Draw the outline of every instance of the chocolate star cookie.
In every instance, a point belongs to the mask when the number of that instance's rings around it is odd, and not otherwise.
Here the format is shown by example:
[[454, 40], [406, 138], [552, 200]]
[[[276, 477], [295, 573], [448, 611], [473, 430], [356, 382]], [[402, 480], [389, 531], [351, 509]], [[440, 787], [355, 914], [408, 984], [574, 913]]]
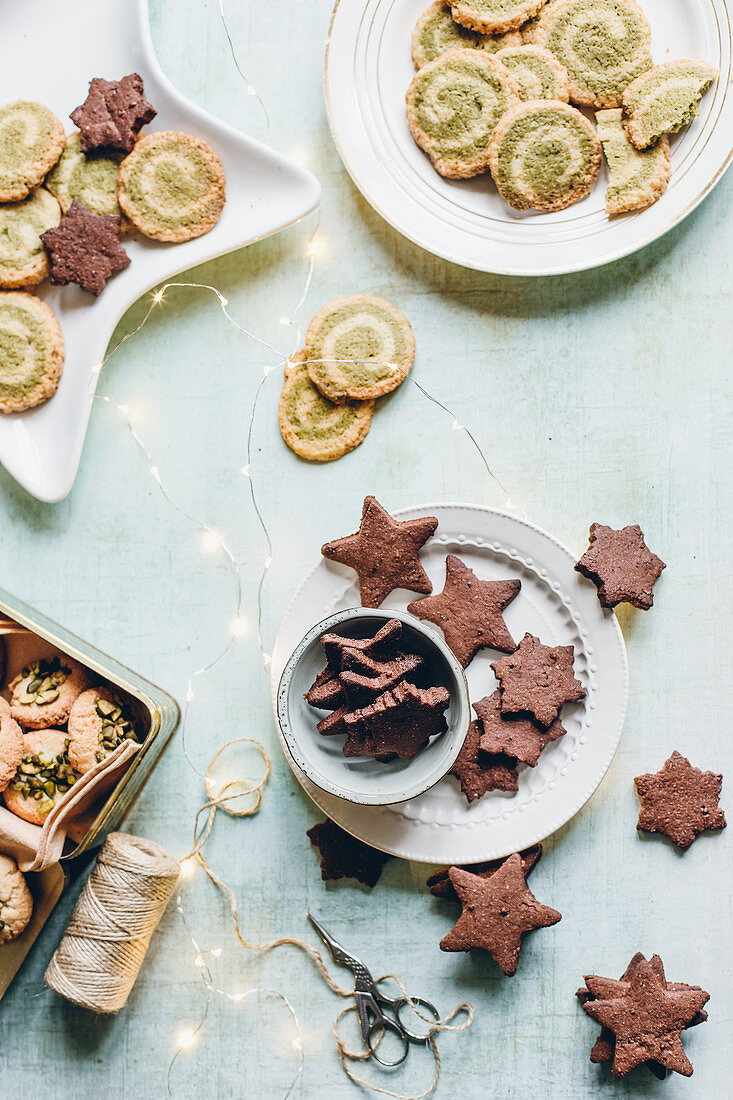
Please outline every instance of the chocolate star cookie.
[[647, 610], [653, 606], [653, 586], [666, 566], [664, 562], [649, 550], [645, 543], [643, 533], [638, 525], [627, 526], [619, 531], [594, 522], [590, 528], [590, 544], [588, 549], [575, 565], [574, 569], [595, 583], [598, 588], [598, 597], [602, 606], [611, 608], [622, 602], [627, 602], [640, 609]]
[[444, 687], [418, 688], [408, 682], [401, 682], [392, 690], [382, 694], [372, 704], [344, 716], [348, 736], [343, 749], [345, 757], [356, 756], [385, 757], [395, 753], [400, 759], [412, 759], [420, 748], [434, 735], [443, 733], [447, 727], [444, 713], [450, 702], [450, 693]]
[[345, 703], [345, 695], [337, 673], [328, 665], [318, 675], [314, 682], [304, 696], [309, 705], [315, 708], [327, 710], [333, 710]]
[[391, 856], [371, 847], [342, 829], [328, 817], [324, 822], [315, 825], [307, 830], [307, 835], [321, 854], [321, 876], [323, 880], [330, 880], [351, 877], [368, 886], [373, 887], [379, 879], [384, 864]]
[[659, 772], [636, 777], [634, 781], [643, 805], [636, 825], [639, 830], [664, 833], [682, 850], [689, 848], [699, 834], [706, 830], [719, 830], [726, 827], [725, 814], [718, 807], [723, 775], [694, 768], [684, 756], [675, 750]]
[[[347, 669], [338, 676], [351, 708], [359, 708], [375, 701], [377, 697], [394, 688], [424, 664], [423, 658], [416, 654], [410, 654], [385, 662], [370, 662], [376, 667], [367, 674], [362, 674]], [[348, 656], [348, 649], [344, 654]]]
[[509, 653], [515, 651], [516, 645], [507, 629], [502, 612], [519, 592], [522, 584], [519, 580], [487, 581], [478, 579], [470, 568], [455, 555], [449, 554], [446, 559], [446, 581], [442, 592], [413, 602], [408, 605], [408, 610], [419, 618], [431, 621], [442, 629], [447, 644], [465, 668], [481, 647], [490, 647]]
[[[454, 901], [458, 901], [458, 896], [450, 879], [450, 867], [445, 867], [433, 873], [427, 880], [426, 884], [433, 896]], [[486, 862], [459, 866], [460, 869], [482, 878], [490, 878], [506, 861], [507, 857]], [[525, 876], [529, 873], [540, 859], [542, 852], [542, 844], [537, 844], [519, 854]]]
[[62, 217], [59, 225], [44, 232], [41, 237], [50, 257], [50, 279], [53, 284], [62, 285], [74, 283], [97, 296], [101, 293], [110, 277], [127, 267], [131, 261], [119, 241], [120, 215], [94, 215], [81, 203], [74, 201], [66, 214]]
[[362, 606], [378, 608], [394, 589], [401, 588], [423, 593], [431, 593], [432, 585], [418, 558], [418, 551], [437, 529], [438, 521], [434, 516], [400, 522], [392, 518], [373, 496], [367, 496], [364, 501], [361, 525], [358, 533], [324, 544], [322, 554], [327, 558], [353, 568], [358, 576]]
[[539, 928], [551, 926], [560, 921], [562, 914], [538, 901], [527, 887], [521, 856], [517, 853], [508, 858], [488, 880], [455, 867], [449, 869], [450, 879], [463, 906], [463, 911], [456, 925], [441, 941], [440, 948], [444, 951], [467, 951], [478, 948], [485, 950], [492, 956], [504, 974], [510, 976], [516, 972], [523, 934]]
[[156, 116], [157, 112], [143, 96], [144, 87], [142, 77], [135, 72], [117, 81], [109, 81], [96, 77], [90, 82], [88, 98], [70, 114], [70, 118], [81, 130], [81, 149], [85, 154], [101, 148], [113, 149], [128, 153], [133, 149], [139, 130]]
[[401, 636], [402, 624], [399, 619], [389, 619], [372, 638], [355, 639], [335, 633], [327, 633], [322, 636], [321, 641], [324, 647], [329, 666], [340, 672], [342, 668], [344, 659], [344, 651], [348, 650], [352, 660], [358, 654], [368, 657], [389, 655], [394, 653], [394, 646]]
[[515, 759], [502, 754], [493, 755], [481, 753], [479, 746], [481, 729], [479, 721], [473, 721], [470, 725], [463, 746], [449, 772], [459, 779], [461, 788], [469, 803], [494, 790], [514, 792], [518, 789], [518, 778]]
[[490, 665], [500, 683], [502, 714], [531, 714], [545, 727], [549, 727], [558, 716], [560, 707], [566, 702], [579, 701], [585, 698], [585, 689], [573, 675], [574, 646], [549, 647], [540, 643], [539, 639], [527, 632], [515, 652]]
[[480, 749], [487, 753], [502, 753], [513, 757], [532, 767], [536, 766], [541, 752], [547, 745], [563, 736], [566, 731], [558, 717], [546, 729], [530, 717], [502, 715], [500, 702], [501, 697], [499, 690], [472, 704], [482, 728], [479, 744]]

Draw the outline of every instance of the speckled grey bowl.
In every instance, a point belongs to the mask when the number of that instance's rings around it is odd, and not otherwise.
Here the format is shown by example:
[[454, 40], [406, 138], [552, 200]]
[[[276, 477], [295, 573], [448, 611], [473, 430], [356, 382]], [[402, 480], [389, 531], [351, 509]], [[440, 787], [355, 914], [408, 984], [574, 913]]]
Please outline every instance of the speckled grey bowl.
[[[345, 609], [313, 626], [299, 643], [285, 665], [278, 689], [277, 702], [278, 719], [285, 748], [292, 761], [309, 779], [323, 790], [351, 802], [364, 805], [388, 805], [414, 798], [431, 788], [449, 771], [463, 744], [470, 721], [470, 704], [465, 676], [461, 665], [437, 633], [407, 612], [364, 608]], [[443, 734], [436, 736], [409, 761], [399, 759], [386, 763], [365, 757], [345, 757], [342, 752], [343, 738], [321, 736], [315, 726], [325, 713], [312, 708], [303, 697], [325, 664], [325, 655], [320, 640], [323, 634], [332, 631], [355, 638], [370, 636], [390, 619], [399, 619], [403, 625], [401, 648], [424, 655], [426, 663], [424, 681], [450, 690], [450, 703], [445, 715], [449, 727]]]

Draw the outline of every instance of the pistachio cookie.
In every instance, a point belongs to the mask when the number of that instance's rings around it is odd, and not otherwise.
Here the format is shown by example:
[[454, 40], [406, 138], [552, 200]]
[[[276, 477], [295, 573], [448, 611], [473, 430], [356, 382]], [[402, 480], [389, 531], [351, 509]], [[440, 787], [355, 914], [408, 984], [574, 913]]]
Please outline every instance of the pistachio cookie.
[[[46, 187], [57, 199], [64, 214], [68, 211], [74, 201], [82, 203], [91, 213], [99, 215], [122, 215], [117, 196], [117, 183], [120, 164], [124, 157], [122, 153], [108, 152], [86, 155], [81, 151], [81, 139], [79, 134], [73, 134], [67, 138], [65, 147], [60, 159], [46, 180]], [[121, 217], [120, 234], [131, 231], [132, 227], [128, 219]]]
[[608, 165], [609, 179], [606, 195], [606, 211], [612, 215], [643, 208], [655, 202], [666, 190], [670, 176], [670, 147], [667, 135], [662, 135], [654, 144], [643, 150], [636, 149], [629, 141], [622, 121], [622, 109], [615, 108], [599, 111], [596, 115], [596, 127]]
[[24, 411], [40, 404], [49, 399], [56, 392], [63, 369], [64, 355], [64, 342], [60, 327], [51, 308], [41, 299], [21, 291], [0, 293], [0, 412], [7, 413]]
[[485, 33], [492, 34], [504, 33], [520, 27], [536, 14], [543, 5], [544, 0], [451, 0], [451, 8], [454, 19], [463, 26]]
[[187, 134], [170, 131], [165, 131], [143, 136], [121, 164], [118, 179], [118, 199], [120, 206], [134, 226], [147, 236], [160, 241], [183, 242], [207, 233], [218, 221], [225, 203], [225, 177], [223, 167], [216, 153], [204, 142]]
[[10, 942], [18, 937], [26, 928], [31, 918], [33, 907], [33, 900], [25, 879], [14, 859], [0, 853], [0, 945]]
[[24, 729], [43, 730], [49, 727], [66, 723], [73, 704], [81, 693], [88, 689], [89, 677], [86, 669], [68, 657], [55, 656], [49, 659], [43, 658], [35, 661], [23, 668], [10, 683], [12, 716]]
[[502, 118], [491, 136], [489, 149], [491, 173], [498, 189], [505, 201], [516, 210], [533, 209], [549, 212], [563, 209], [587, 196], [599, 170], [601, 158], [601, 146], [594, 128], [580, 111], [560, 101], [533, 100], [511, 108]]
[[0, 202], [18, 201], [26, 197], [33, 188], [37, 187], [60, 157], [64, 144], [64, 126], [48, 107], [41, 103], [25, 100], [18, 101], [0, 106]]
[[15, 203], [0, 206], [0, 288], [8, 289], [29, 288], [37, 285], [47, 277], [49, 268], [47, 255], [40, 237], [43, 232], [58, 225], [61, 217], [60, 205], [51, 193], [39, 187], [25, 199]]
[[645, 148], [654, 142], [660, 135], [676, 132], [691, 121], [698, 113], [698, 106], [701, 96], [718, 76], [718, 68], [705, 61], [685, 59], [656, 66], [635, 79], [625, 90], [623, 96], [624, 122], [629, 140], [639, 149]]
[[515, 47], [505, 47], [496, 54], [497, 59], [508, 69], [518, 86], [523, 101], [542, 99], [568, 101], [569, 95], [568, 75], [565, 69], [546, 48], [533, 45], [522, 45]]
[[357, 447], [368, 434], [374, 409], [374, 401], [348, 402], [336, 405], [323, 396], [311, 381], [305, 361], [305, 352], [301, 351], [290, 360], [279, 404], [279, 425], [282, 436], [288, 447], [301, 457], [312, 461], [325, 462], [337, 459]]
[[332, 402], [371, 400], [396, 388], [407, 376], [414, 362], [415, 342], [409, 322], [392, 304], [380, 298], [367, 295], [355, 295], [334, 300], [316, 314], [308, 327], [305, 350], [307, 370], [311, 380], [320, 392]]
[[484, 35], [460, 25], [453, 18], [450, 5], [446, 0], [436, 0], [419, 18], [413, 31], [412, 40], [412, 57], [416, 70], [452, 48], [466, 48], [483, 49], [490, 53], [494, 53], [505, 46], [521, 44], [521, 36], [516, 31], [503, 35]]
[[68, 758], [71, 765], [81, 776], [111, 754], [125, 740], [138, 740], [135, 728], [135, 716], [125, 701], [109, 688], [91, 688], [78, 696], [71, 709], [68, 721]]
[[652, 65], [650, 51], [650, 27], [636, 0], [556, 0], [544, 8], [533, 39], [536, 44], [547, 47], [568, 71], [571, 103], [604, 108], [620, 106], [627, 85]]
[[68, 759], [69, 736], [64, 730], [50, 728], [33, 730], [24, 735], [23, 755], [14, 779], [2, 793], [6, 806], [10, 811], [29, 823], [42, 826], [50, 812], [80, 776], [71, 766]]
[[4, 707], [0, 708], [0, 791], [4, 789], [13, 778], [23, 754], [23, 734], [21, 728], [11, 716], [9, 707], [3, 698]]
[[421, 68], [414, 78], [407, 92], [407, 115], [409, 127], [416, 142], [429, 156], [437, 172], [446, 177], [456, 179], [472, 177], [486, 171], [489, 159], [488, 148], [491, 133], [504, 112], [520, 100], [519, 88], [505, 67], [493, 57], [481, 50], [451, 49]]

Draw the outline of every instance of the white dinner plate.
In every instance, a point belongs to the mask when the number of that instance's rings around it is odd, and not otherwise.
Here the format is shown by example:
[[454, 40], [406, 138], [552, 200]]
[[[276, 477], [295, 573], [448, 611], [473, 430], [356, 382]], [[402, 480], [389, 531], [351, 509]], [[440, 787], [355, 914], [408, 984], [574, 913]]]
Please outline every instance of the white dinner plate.
[[[469, 863], [501, 857], [544, 839], [568, 821], [596, 790], [610, 764], [620, 740], [627, 703], [628, 677], [624, 642], [615, 614], [600, 607], [595, 586], [573, 570], [574, 557], [566, 547], [541, 529], [506, 513], [475, 505], [444, 503], [404, 509], [393, 514], [402, 520], [431, 514], [440, 520], [436, 534], [419, 555], [437, 593], [444, 586], [446, 553], [456, 553], [483, 579], [520, 578], [523, 588], [504, 613], [508, 628], [517, 642], [528, 630], [548, 645], [571, 644], [575, 647], [575, 671], [588, 693], [584, 702], [563, 707], [562, 720], [568, 733], [545, 749], [536, 768], [521, 766], [517, 793], [491, 792], [469, 806], [455, 778], [448, 775], [429, 791], [413, 800], [390, 806], [359, 806], [324, 792], [314, 785], [285, 754], [299, 782], [317, 805], [344, 829], [371, 845], [402, 858], [433, 863]], [[339, 610], [360, 603], [354, 571], [322, 558], [298, 589], [279, 629], [272, 657], [273, 708], [281, 675], [289, 656], [312, 625]], [[466, 671], [472, 702], [492, 692], [498, 686], [489, 664], [502, 655], [492, 650], [481, 650]], [[416, 594], [398, 591], [381, 607], [403, 610]], [[348, 531], [329, 532], [334, 538]]]
[[128, 267], [110, 280], [98, 299], [75, 286], [53, 287], [47, 281], [33, 292], [46, 300], [58, 317], [66, 347], [64, 371], [57, 394], [47, 403], [26, 413], [0, 416], [0, 462], [29, 493], [44, 501], [58, 501], [68, 494], [76, 477], [97, 379], [95, 368], [102, 361], [110, 338], [123, 313], [146, 290], [197, 264], [275, 233], [307, 215], [320, 201], [320, 185], [310, 173], [195, 106], [174, 88], [160, 69], [152, 49], [146, 0], [0, 0], [0, 104], [22, 98], [43, 101], [59, 116], [69, 134], [76, 129], [67, 116], [86, 98], [89, 81], [96, 76], [114, 80], [136, 70], [143, 77], [146, 95], [159, 113], [143, 132], [181, 130], [201, 138], [215, 149], [225, 169], [227, 201], [220, 220], [208, 234], [181, 244], [165, 244], [137, 235], [122, 242], [132, 261]]
[[357, 188], [380, 215], [407, 238], [431, 252], [466, 267], [503, 274], [539, 276], [587, 269], [604, 264], [641, 248], [676, 225], [708, 194], [728, 166], [733, 149], [733, 98], [728, 92], [731, 75], [731, 21], [725, 0], [641, 0], [652, 30], [652, 56], [657, 63], [679, 58], [700, 58], [713, 62], [720, 70], [719, 80], [703, 98], [698, 119], [672, 138], [672, 176], [666, 193], [652, 207], [609, 219], [604, 208], [606, 173], [605, 161], [589, 197], [565, 210], [548, 214], [515, 211], [502, 201], [488, 174], [462, 182], [439, 177], [410, 135], [405, 112], [405, 93], [415, 72], [410, 51], [411, 29], [430, 0], [337, 0], [325, 53], [325, 96], [330, 125], [340, 155]]

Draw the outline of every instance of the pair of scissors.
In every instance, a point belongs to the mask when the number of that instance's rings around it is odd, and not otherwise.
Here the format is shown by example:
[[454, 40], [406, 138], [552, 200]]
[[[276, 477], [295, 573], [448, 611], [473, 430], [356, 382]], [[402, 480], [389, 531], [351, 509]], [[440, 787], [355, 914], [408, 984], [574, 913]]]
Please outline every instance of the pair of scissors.
[[[341, 946], [309, 912], [307, 917], [328, 948], [334, 962], [347, 966], [354, 973], [355, 979], [354, 997], [363, 1039], [375, 1059], [384, 1066], [393, 1067], [402, 1063], [408, 1054], [410, 1042], [426, 1045], [429, 1041], [429, 1034], [418, 1034], [411, 1031], [405, 1026], [400, 1017], [401, 1010], [411, 1002], [427, 1010], [437, 1022], [441, 1015], [432, 1003], [420, 997], [404, 997], [390, 998], [383, 994], [364, 963]], [[384, 1060], [378, 1052], [378, 1046], [386, 1031], [394, 1035], [402, 1042], [402, 1053], [395, 1061]]]

